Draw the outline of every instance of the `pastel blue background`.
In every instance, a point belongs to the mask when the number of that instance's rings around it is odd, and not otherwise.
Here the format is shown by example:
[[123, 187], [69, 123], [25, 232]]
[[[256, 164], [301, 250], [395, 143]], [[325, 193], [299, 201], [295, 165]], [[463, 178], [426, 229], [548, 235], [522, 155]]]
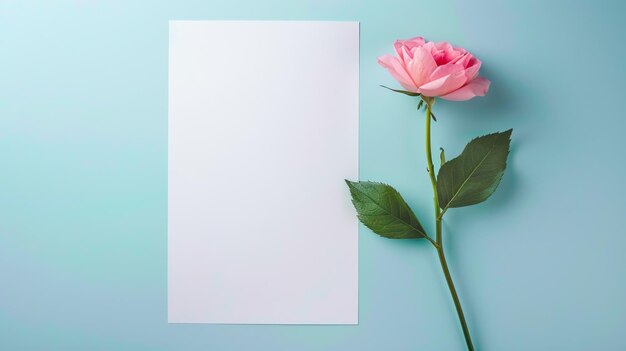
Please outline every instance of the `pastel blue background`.
[[360, 228], [360, 324], [356, 326], [307, 326], [167, 325], [166, 320], [167, 43], [169, 19], [238, 19], [357, 20], [361, 22], [361, 178], [388, 182], [399, 189], [431, 231], [431, 190], [425, 170], [422, 115], [416, 113], [414, 100], [379, 88], [377, 84], [396, 85], [374, 58], [392, 50], [392, 40], [420, 34], [432, 40], [447, 40], [471, 50], [484, 61], [483, 74], [494, 82], [487, 97], [461, 103], [438, 102], [434, 108], [440, 122], [434, 123], [434, 147], [444, 146], [451, 157], [473, 136], [514, 127], [510, 166], [497, 193], [486, 204], [449, 211], [444, 228], [449, 259], [478, 350], [626, 350], [626, 305], [626, 233], [624, 229], [626, 198], [624, 83], [626, 75], [623, 16], [626, 9], [621, 1], [436, 1], [276, 0], [190, 1], [58, 1], [0, 0], [0, 350], [463, 350], [463, 338], [433, 249], [424, 241], [394, 241], [382, 239]]

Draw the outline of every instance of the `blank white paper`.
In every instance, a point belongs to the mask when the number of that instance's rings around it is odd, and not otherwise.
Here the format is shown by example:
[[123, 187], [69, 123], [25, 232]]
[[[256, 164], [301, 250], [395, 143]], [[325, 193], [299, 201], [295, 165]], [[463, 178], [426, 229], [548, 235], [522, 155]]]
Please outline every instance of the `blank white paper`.
[[358, 267], [357, 222], [344, 179], [358, 179], [358, 124], [359, 30], [356, 22], [262, 21], [171, 21], [169, 37], [168, 288], [168, 320], [172, 323], [303, 324], [358, 324]]

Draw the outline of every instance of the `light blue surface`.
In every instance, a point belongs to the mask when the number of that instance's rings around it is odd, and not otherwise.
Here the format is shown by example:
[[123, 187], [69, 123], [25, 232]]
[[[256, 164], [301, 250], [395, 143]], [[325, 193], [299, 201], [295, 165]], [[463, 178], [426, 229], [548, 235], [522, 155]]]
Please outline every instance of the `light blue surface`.
[[375, 64], [375, 57], [391, 51], [392, 40], [420, 34], [432, 40], [447, 40], [473, 51], [484, 63], [483, 74], [494, 82], [488, 97], [461, 103], [440, 102], [435, 106], [434, 147], [445, 146], [450, 158], [473, 136], [514, 127], [509, 168], [497, 193], [488, 202], [471, 208], [450, 210], [444, 225], [449, 259], [478, 350], [626, 350], [626, 305], [626, 232], [624, 228], [626, 203], [624, 83], [626, 76], [623, 17], [626, 9], [622, 1], [358, 1], [354, 0], [260, 1], [244, 0], [222, 1], [54, 1], [0, 0], [0, 350], [463, 350], [463, 338], [433, 249], [424, 241], [389, 241], [360, 228], [360, 324], [356, 326], [254, 326], [170, 325], [166, 323], [167, 32], [169, 19], [236, 19], [357, 20], [361, 22], [361, 179], [384, 181], [398, 187], [431, 231], [431, 191], [425, 168], [422, 119], [409, 98], [378, 88], [378, 84], [395, 85], [390, 76]]

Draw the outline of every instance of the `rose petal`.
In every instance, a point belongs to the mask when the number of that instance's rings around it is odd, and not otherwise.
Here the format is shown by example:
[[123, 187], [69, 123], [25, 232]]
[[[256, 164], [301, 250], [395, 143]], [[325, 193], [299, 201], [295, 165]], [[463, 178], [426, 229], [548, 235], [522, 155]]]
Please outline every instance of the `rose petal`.
[[405, 68], [397, 58], [387, 54], [378, 58], [378, 63], [383, 67], [387, 69], [390, 73], [403, 87], [405, 89], [412, 92], [417, 92], [417, 87], [407, 72]]
[[464, 85], [467, 80], [464, 71], [459, 71], [459, 72], [447, 75], [436, 80], [430, 82], [426, 84], [420, 86], [418, 92], [426, 96], [433, 97], [444, 95], [454, 91], [458, 89]]
[[442, 64], [450, 63], [454, 63], [459, 60], [459, 58], [463, 57], [467, 52], [465, 49], [461, 48], [453, 47], [450, 43], [446, 42], [439, 42], [434, 44], [440, 51], [437, 62], [441, 65]]
[[439, 42], [435, 43], [435, 46], [439, 49], [443, 51], [450, 51], [453, 49], [452, 45], [448, 42], [442, 41], [444, 42]]
[[472, 57], [472, 55], [468, 53], [465, 53], [461, 54], [454, 54], [454, 55], [449, 62], [459, 64], [461, 65], [465, 68]]
[[465, 70], [465, 73], [468, 81], [474, 80], [473, 79], [477, 76], [482, 63], [481, 61], [473, 57], [469, 64]]
[[464, 70], [463, 66], [458, 64], [448, 63], [449, 64], [442, 65], [436, 68], [430, 76], [428, 81], [433, 81], [448, 75], [458, 73]]
[[426, 42], [425, 44], [421, 46], [429, 52], [431, 53], [431, 56], [439, 51], [433, 42]]
[[394, 43], [394, 47], [399, 57], [402, 53], [402, 48], [406, 48], [408, 50], [407, 51], [411, 52], [413, 48], [424, 45], [425, 41], [424, 38], [420, 37], [415, 37], [410, 39], [404, 40], [396, 40]]
[[409, 61], [413, 59], [413, 55], [412, 51], [408, 50], [406, 46], [404, 46], [400, 49], [401, 51], [401, 59], [405, 66], [406, 66], [406, 63], [411, 62]]
[[440, 96], [443, 99], [455, 101], [461, 101], [468, 100], [476, 96], [484, 96], [487, 92], [490, 85], [490, 81], [482, 77], [478, 77], [468, 83], [464, 86], [446, 95]]
[[439, 43], [435, 43], [435, 48], [436, 46], [437, 51], [433, 56], [438, 65], [442, 65], [446, 64], [451, 61], [452, 56], [450, 55], [453, 51], [453, 47], [447, 42], [437, 42]]
[[423, 47], [418, 47], [414, 49], [413, 57], [414, 58], [407, 63], [407, 71], [415, 84], [418, 88], [421, 85], [430, 81], [430, 76], [437, 67], [437, 65], [431, 54], [428, 50]]

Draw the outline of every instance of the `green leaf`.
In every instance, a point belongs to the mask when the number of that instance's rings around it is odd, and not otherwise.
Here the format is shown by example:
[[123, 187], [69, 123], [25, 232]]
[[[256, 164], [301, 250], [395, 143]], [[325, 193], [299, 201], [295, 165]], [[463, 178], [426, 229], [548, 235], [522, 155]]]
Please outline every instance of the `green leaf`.
[[387, 238], [398, 239], [421, 238], [425, 237], [425, 231], [413, 212], [397, 191], [392, 187], [388, 185], [380, 183], [364, 181], [358, 182], [353, 182], [346, 180], [352, 196], [352, 201], [357, 211], [359, 220], [374, 232], [379, 235]]
[[401, 93], [410, 96], [419, 96], [420, 94], [404, 90], [401, 90], [393, 89], [383, 85], [379, 85], [382, 87], [398, 93]]
[[461, 207], [476, 204], [486, 200], [495, 190], [498, 186], [505, 169], [510, 146], [511, 129], [504, 132], [491, 134], [477, 138], [468, 143], [461, 155], [443, 164], [438, 172], [437, 181], [437, 186], [439, 205], [442, 210], [442, 215], [448, 208]]

